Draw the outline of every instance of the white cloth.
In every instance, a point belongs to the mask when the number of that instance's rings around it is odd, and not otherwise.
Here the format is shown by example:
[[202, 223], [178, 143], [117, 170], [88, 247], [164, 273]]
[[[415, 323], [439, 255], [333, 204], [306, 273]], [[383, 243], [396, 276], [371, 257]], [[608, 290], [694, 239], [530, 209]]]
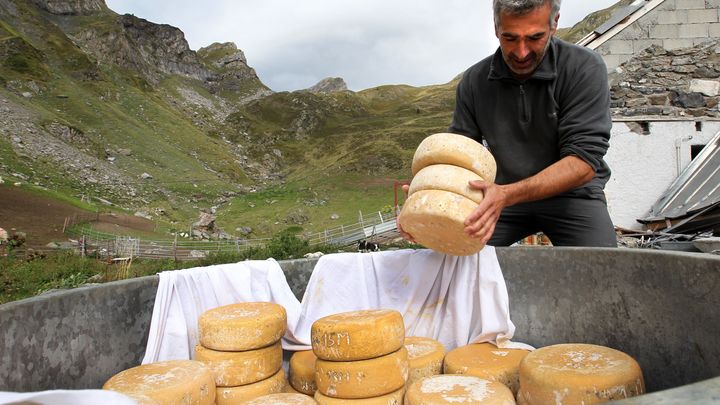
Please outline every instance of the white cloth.
[[26, 393], [0, 392], [0, 405], [11, 404], [27, 404], [50, 405], [95, 405], [99, 404], [108, 405], [137, 405], [136, 401], [129, 397], [117, 392], [108, 390], [54, 390], [48, 391]]
[[494, 248], [487, 245], [479, 254], [468, 256], [449, 256], [429, 250], [405, 250], [368, 253], [345, 253], [324, 255], [319, 260], [310, 278], [301, 304], [294, 296], [279, 265], [272, 259], [165, 272], [161, 273], [146, 352], [143, 364], [172, 359], [191, 359], [198, 339], [197, 320], [202, 312], [215, 307], [245, 301], [270, 301], [284, 306], [288, 315], [288, 330], [283, 340], [283, 348], [289, 350], [310, 350], [310, 334], [312, 322], [322, 317], [342, 312], [376, 308], [395, 309], [403, 315], [407, 336], [424, 336], [439, 340], [448, 350], [474, 342], [492, 342], [500, 347], [533, 349], [525, 344], [510, 341], [516, 328], [510, 319], [508, 294]]
[[152, 315], [149, 335], [143, 364], [166, 360], [187, 359], [194, 357], [194, 349], [198, 341], [198, 318], [203, 312], [216, 307], [242, 302], [264, 301], [277, 303], [286, 308], [289, 331], [294, 330], [299, 315], [300, 303], [291, 291], [281, 268], [274, 259], [269, 259], [162, 272], [159, 276], [159, 283]]
[[469, 256], [451, 256], [428, 250], [411, 250], [389, 251], [362, 254], [352, 253], [325, 255], [317, 263], [309, 281], [302, 302], [302, 308], [294, 336], [309, 349], [311, 325], [316, 319], [336, 313], [373, 308], [395, 309], [403, 315], [407, 336], [425, 336], [438, 340], [449, 350], [469, 343], [490, 342], [505, 348], [533, 348], [522, 343], [510, 342], [516, 328], [510, 319], [508, 294], [494, 248], [489, 246], [477, 254]]

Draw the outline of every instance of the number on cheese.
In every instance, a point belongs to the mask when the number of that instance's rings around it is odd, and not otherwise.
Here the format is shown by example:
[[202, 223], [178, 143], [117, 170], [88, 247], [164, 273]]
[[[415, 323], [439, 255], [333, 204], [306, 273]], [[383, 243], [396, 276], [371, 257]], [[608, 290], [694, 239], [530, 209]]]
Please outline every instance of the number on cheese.
[[244, 302], [215, 308], [207, 311], [200, 316], [198, 324], [200, 344], [206, 348], [223, 351], [246, 351], [266, 347], [275, 343], [284, 335], [286, 327], [286, 310], [278, 304], [267, 302]]
[[280, 340], [274, 344], [264, 348], [238, 352], [216, 351], [197, 345], [195, 349], [195, 359], [204, 363], [211, 369], [215, 377], [215, 385], [229, 387], [250, 384], [267, 378], [273, 375], [282, 367], [283, 354]]
[[589, 405], [641, 395], [645, 392], [643, 376], [639, 365], [633, 358], [622, 352], [606, 347], [587, 344], [560, 344], [542, 348], [528, 354], [520, 363], [520, 389], [518, 393], [518, 401], [528, 405], [546, 404], [551, 403], [561, 405], [585, 403]]
[[385, 355], [396, 351], [403, 346], [405, 331], [404, 322], [401, 314], [395, 310], [377, 309], [347, 312], [320, 318], [313, 323], [311, 329], [311, 342], [314, 353], [319, 359], [335, 361], [347, 361], [369, 359]]
[[317, 389], [315, 381], [315, 365], [317, 357], [315, 355], [312, 350], [294, 352], [289, 363], [289, 384], [298, 391], [308, 395], [313, 395]]
[[141, 403], [155, 403], [163, 405], [169, 404], [188, 403], [203, 405], [210, 405], [215, 403], [216, 391], [213, 375], [210, 369], [201, 362], [190, 360], [173, 360], [162, 362], [147, 364], [128, 369], [113, 376], [103, 385], [103, 389], [117, 391], [134, 398]]

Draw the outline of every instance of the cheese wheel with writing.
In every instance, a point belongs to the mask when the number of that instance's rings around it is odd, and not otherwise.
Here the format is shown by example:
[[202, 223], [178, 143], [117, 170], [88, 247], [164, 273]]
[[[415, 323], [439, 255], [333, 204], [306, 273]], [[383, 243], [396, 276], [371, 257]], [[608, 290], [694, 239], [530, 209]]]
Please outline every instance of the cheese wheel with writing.
[[470, 237], [464, 233], [464, 221], [478, 205], [465, 197], [451, 192], [439, 190], [422, 190], [414, 193], [406, 200], [398, 219], [403, 230], [411, 235], [417, 243], [441, 253], [458, 256], [467, 256], [478, 252], [485, 246], [479, 239]]
[[412, 195], [414, 192], [422, 190], [442, 190], [451, 192], [465, 197], [477, 203], [481, 202], [483, 198], [483, 192], [470, 187], [468, 183], [471, 181], [480, 181], [484, 178], [469, 170], [456, 166], [441, 164], [437, 164], [428, 166], [422, 169], [416, 174], [412, 180], [409, 188], [408, 195]]
[[328, 316], [316, 320], [311, 326], [311, 342], [314, 353], [319, 359], [334, 361], [348, 361], [369, 359], [389, 354], [398, 350], [403, 344], [405, 333], [404, 321], [399, 311], [383, 309], [372, 309], [347, 312]]
[[282, 367], [279, 371], [269, 378], [250, 384], [233, 387], [217, 387], [216, 405], [234, 405], [266, 395], [277, 393], [281, 393], [285, 390], [286, 382], [285, 373]]
[[433, 375], [442, 374], [443, 366], [443, 360], [445, 356], [445, 349], [443, 345], [435, 339], [424, 337], [413, 337], [405, 337], [404, 346], [408, 352], [409, 372], [408, 384], [412, 384], [413, 382], [425, 377]]
[[415, 152], [412, 164], [412, 172], [415, 176], [420, 170], [428, 166], [438, 164], [445, 164], [457, 166], [470, 170], [489, 182], [494, 182], [496, 174], [496, 163], [491, 153], [481, 144], [466, 136], [448, 133], [438, 133], [427, 137], [420, 143]]
[[216, 390], [213, 375], [210, 369], [201, 362], [190, 360], [173, 360], [142, 365], [125, 370], [113, 376], [103, 385], [103, 389], [116, 391], [135, 398], [142, 403], [151, 403], [161, 405], [167, 405], [181, 403], [189, 403], [201, 405], [210, 405], [215, 403]]
[[525, 356], [520, 365], [520, 389], [518, 393], [518, 401], [528, 405], [534, 405], [551, 403], [560, 405], [577, 404], [596, 404], [640, 395], [645, 392], [644, 382], [641, 370], [637, 362], [630, 356], [620, 351], [602, 346], [587, 344], [559, 344], [538, 349]]
[[317, 403], [313, 398], [313, 397], [302, 394], [282, 393], [265, 395], [243, 403], [245, 405], [316, 405]]
[[317, 389], [315, 381], [315, 364], [317, 358], [312, 350], [295, 352], [291, 357], [289, 364], [289, 384], [298, 391], [308, 395], [313, 395]]
[[203, 347], [221, 351], [244, 351], [262, 348], [276, 343], [284, 335], [286, 328], [286, 311], [282, 306], [269, 302], [245, 302], [223, 306], [209, 310], [201, 315], [198, 322], [199, 341]]
[[316, 378], [317, 390], [327, 397], [350, 399], [374, 397], [388, 394], [399, 389], [404, 386], [408, 378], [408, 358], [406, 349], [402, 347], [397, 351], [387, 355], [372, 359], [352, 361], [329, 361], [318, 359], [316, 363]]
[[264, 348], [239, 352], [219, 351], [208, 349], [200, 345], [195, 347], [195, 359], [204, 363], [211, 369], [215, 377], [216, 386], [222, 386], [229, 387], [253, 383], [267, 378], [273, 375], [282, 367], [283, 354], [280, 340], [274, 344]]
[[530, 351], [519, 349], [501, 349], [490, 343], [479, 343], [459, 347], [451, 351], [446, 355], [444, 365], [444, 374], [461, 374], [474, 376], [493, 381], [497, 381], [508, 386], [513, 393], [517, 393], [519, 386], [519, 372], [520, 362]]
[[319, 390], [315, 393], [314, 397], [318, 404], [323, 405], [403, 405], [403, 396], [405, 391], [405, 387], [402, 388], [385, 395], [375, 397], [355, 399], [349, 399], [335, 398], [323, 395]]
[[515, 405], [513, 393], [504, 385], [498, 382], [485, 380], [478, 377], [461, 375], [436, 375], [421, 379], [413, 383], [407, 390], [405, 397], [405, 405], [438, 405], [463, 403], [470, 404], [497, 405]]

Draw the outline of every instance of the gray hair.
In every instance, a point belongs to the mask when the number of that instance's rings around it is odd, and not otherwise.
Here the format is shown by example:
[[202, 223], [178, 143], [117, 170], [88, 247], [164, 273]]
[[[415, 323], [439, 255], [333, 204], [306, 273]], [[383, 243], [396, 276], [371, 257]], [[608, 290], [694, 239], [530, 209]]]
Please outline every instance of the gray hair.
[[561, 0], [493, 0], [493, 6], [495, 23], [495, 27], [499, 28], [500, 16], [503, 13], [507, 13], [518, 16], [526, 14], [535, 9], [544, 5], [549, 1], [551, 5], [550, 19], [549, 23], [552, 28], [556, 28], [556, 18], [559, 12]]

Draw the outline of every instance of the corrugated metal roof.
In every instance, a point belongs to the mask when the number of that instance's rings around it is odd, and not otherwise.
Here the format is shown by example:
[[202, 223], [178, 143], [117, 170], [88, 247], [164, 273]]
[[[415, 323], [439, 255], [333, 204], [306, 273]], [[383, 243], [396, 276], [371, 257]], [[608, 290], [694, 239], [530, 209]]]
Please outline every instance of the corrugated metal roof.
[[649, 216], [640, 222], [679, 218], [717, 204], [720, 200], [720, 131], [712, 139], [682, 172], [652, 207]]

